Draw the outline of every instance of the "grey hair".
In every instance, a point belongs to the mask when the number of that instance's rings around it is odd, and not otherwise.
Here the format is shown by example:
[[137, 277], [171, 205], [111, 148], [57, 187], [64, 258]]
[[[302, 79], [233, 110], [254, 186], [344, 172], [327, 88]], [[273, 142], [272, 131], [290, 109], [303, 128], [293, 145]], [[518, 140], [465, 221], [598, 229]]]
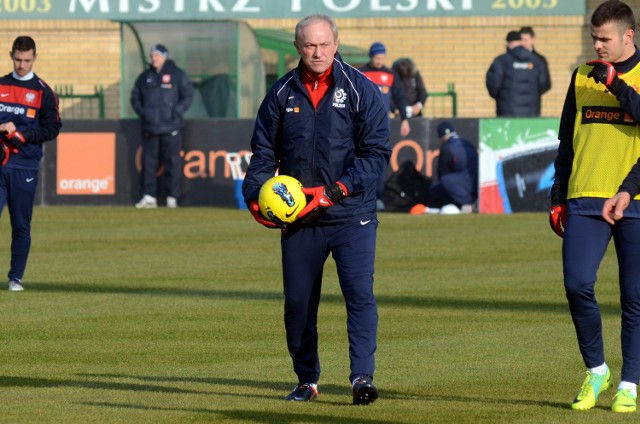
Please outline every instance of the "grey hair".
[[298, 22], [295, 28], [295, 39], [297, 43], [301, 35], [302, 30], [306, 27], [312, 23], [319, 21], [323, 21], [329, 24], [332, 31], [334, 37], [334, 41], [338, 41], [338, 29], [336, 24], [334, 20], [330, 17], [326, 15], [318, 14], [310, 15], [303, 18]]

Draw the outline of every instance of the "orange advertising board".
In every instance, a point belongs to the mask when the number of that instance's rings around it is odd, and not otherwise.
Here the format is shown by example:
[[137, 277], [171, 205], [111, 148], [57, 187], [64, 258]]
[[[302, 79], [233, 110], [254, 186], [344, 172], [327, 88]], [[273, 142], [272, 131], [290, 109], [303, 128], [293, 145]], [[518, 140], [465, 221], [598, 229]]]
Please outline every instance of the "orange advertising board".
[[116, 133], [60, 133], [57, 140], [57, 179], [56, 194], [61, 195], [115, 195]]

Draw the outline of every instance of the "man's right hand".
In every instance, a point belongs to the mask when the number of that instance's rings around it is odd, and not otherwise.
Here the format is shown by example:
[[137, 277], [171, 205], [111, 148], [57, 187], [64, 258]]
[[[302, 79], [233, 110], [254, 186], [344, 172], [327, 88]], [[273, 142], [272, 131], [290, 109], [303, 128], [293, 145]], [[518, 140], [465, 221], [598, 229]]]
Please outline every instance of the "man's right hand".
[[558, 205], [551, 205], [549, 213], [549, 222], [552, 229], [559, 237], [564, 238], [564, 230], [566, 226], [567, 216], [567, 204], [560, 204]]
[[254, 200], [249, 203], [248, 207], [251, 214], [257, 222], [266, 227], [271, 229], [282, 228], [278, 224], [272, 221], [265, 218], [262, 214], [257, 200]]

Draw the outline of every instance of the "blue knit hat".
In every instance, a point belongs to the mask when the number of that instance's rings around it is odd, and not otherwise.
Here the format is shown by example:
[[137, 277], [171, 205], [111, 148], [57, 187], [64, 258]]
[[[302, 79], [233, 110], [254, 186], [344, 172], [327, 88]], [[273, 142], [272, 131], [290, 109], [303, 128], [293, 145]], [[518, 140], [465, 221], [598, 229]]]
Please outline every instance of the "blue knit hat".
[[450, 122], [446, 121], [442, 121], [437, 127], [437, 134], [438, 138], [441, 138], [446, 135], [455, 132], [453, 125]]
[[156, 53], [158, 53], [162, 55], [166, 58], [168, 58], [169, 54], [168, 50], [164, 45], [160, 44], [156, 44], [151, 47], [150, 52], [151, 54]]
[[386, 47], [380, 42], [376, 42], [371, 45], [369, 52], [369, 57], [372, 57], [379, 54], [386, 54]]

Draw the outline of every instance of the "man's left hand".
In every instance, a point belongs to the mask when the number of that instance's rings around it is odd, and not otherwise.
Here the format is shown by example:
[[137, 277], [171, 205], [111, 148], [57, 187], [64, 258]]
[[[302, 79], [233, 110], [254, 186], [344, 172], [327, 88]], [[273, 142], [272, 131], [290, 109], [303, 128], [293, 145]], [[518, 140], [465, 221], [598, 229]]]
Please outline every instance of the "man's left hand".
[[344, 184], [337, 182], [328, 186], [321, 186], [310, 188], [302, 188], [303, 194], [313, 197], [307, 204], [305, 208], [298, 214], [298, 219], [302, 218], [316, 209], [321, 208], [327, 208], [347, 197], [348, 192]]
[[615, 196], [611, 198], [606, 200], [603, 206], [602, 212], [602, 216], [605, 221], [612, 225], [617, 221], [623, 218], [623, 211], [629, 206], [631, 199], [630, 194], [626, 192], [618, 192]]

